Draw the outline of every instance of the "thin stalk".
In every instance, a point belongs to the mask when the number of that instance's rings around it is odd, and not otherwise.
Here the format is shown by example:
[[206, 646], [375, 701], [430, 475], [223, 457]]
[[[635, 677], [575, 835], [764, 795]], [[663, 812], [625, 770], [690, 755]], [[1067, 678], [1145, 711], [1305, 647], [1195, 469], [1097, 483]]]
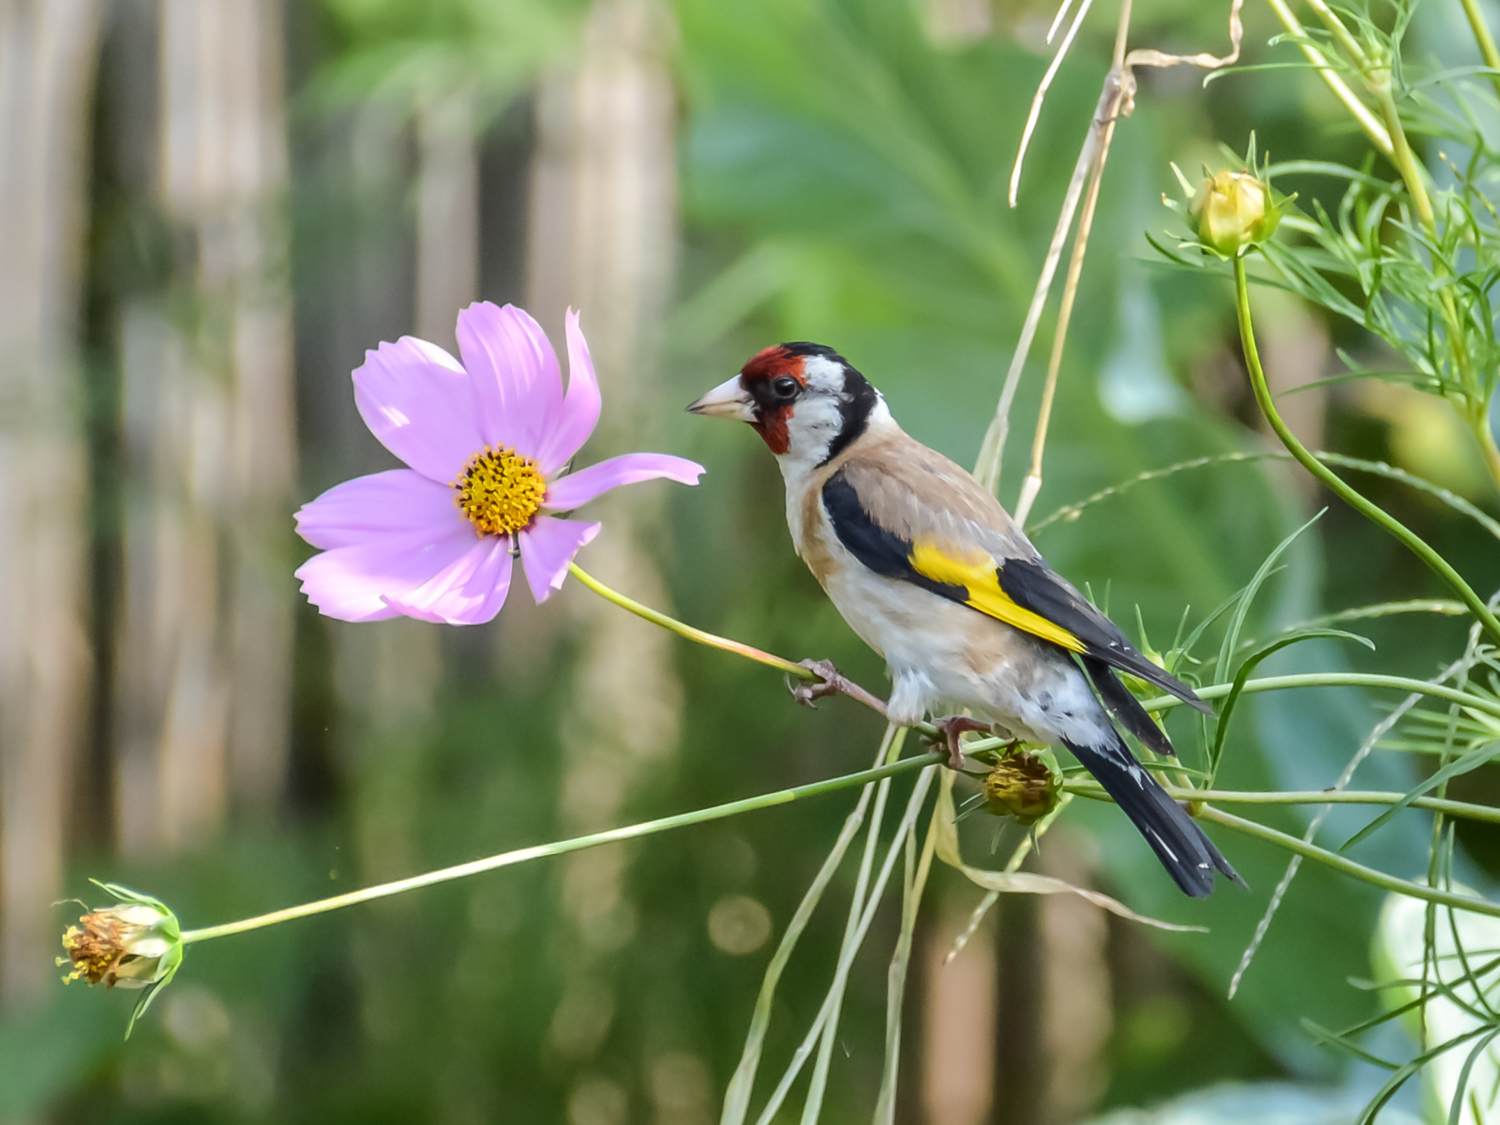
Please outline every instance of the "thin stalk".
[[1489, 76], [1500, 92], [1500, 52], [1479, 8], [1478, 0], [1461, 0], [1467, 18], [1486, 67], [1495, 72]]
[[1370, 84], [1393, 142], [1392, 160], [1407, 186], [1422, 225], [1430, 237], [1436, 239], [1437, 231], [1434, 209], [1427, 190], [1424, 171], [1414, 154], [1399, 118], [1399, 114], [1388, 79]]
[[[991, 492], [997, 492], [1004, 451], [1008, 440], [1010, 412], [1050, 290], [1072, 220], [1093, 161], [1096, 139], [1092, 127], [1086, 137], [1064, 196], [1057, 223], [1004, 381], [995, 412], [987, 429], [973, 473], [976, 479]], [[1098, 104], [1102, 108], [1113, 94], [1107, 90]]]
[[1500, 642], [1500, 622], [1457, 571], [1423, 540], [1390, 515], [1358, 493], [1308, 452], [1285, 425], [1275, 407], [1256, 348], [1250, 310], [1248, 284], [1244, 255], [1234, 258], [1236, 305], [1243, 347], [1257, 403], [1284, 446], [1315, 477], [1352, 507], [1396, 537], [1430, 568], [1445, 580], [1494, 639]]
[[[634, 600], [610, 588], [574, 564], [570, 562], [570, 570], [579, 581], [608, 601], [647, 621], [691, 641], [738, 655], [796, 677], [805, 683], [823, 681], [820, 673], [806, 665], [792, 662], [749, 645], [690, 626]], [[843, 694], [861, 703], [885, 717], [885, 703], [878, 697], [846, 677], [839, 676], [832, 694]], [[937, 732], [930, 724], [922, 723], [913, 728], [929, 736]]]
[[1334, 869], [1346, 875], [1390, 892], [1491, 917], [1500, 917], [1500, 904], [1471, 896], [1453, 893], [1395, 877], [1353, 861], [1291, 835], [1233, 815], [1205, 804], [1199, 811], [1199, 818], [1263, 840]]
[[[1369, 83], [1393, 140], [1392, 160], [1406, 185], [1423, 228], [1431, 240], [1436, 244], [1438, 235], [1435, 211], [1428, 191], [1426, 171], [1414, 154], [1400, 119], [1387, 70], [1385, 79]], [[1478, 400], [1479, 386], [1464, 341], [1463, 327], [1452, 291], [1445, 288], [1440, 294], [1443, 310], [1443, 318], [1455, 367], [1458, 371], [1465, 399]], [[1434, 270], [1439, 277], [1447, 276], [1448, 272], [1434, 255]], [[1495, 482], [1500, 487], [1500, 475], [1496, 475]]]
[[1388, 157], [1393, 157], [1394, 151], [1391, 137], [1385, 127], [1346, 83], [1324, 54], [1308, 39], [1306, 30], [1284, 0], [1266, 0], [1285, 28], [1299, 39], [1299, 46], [1305, 56], [1313, 65], [1333, 93], [1346, 107], [1377, 148]]
[[[741, 1125], [747, 1114], [777, 988], [783, 971], [835, 872], [841, 864], [849, 846], [862, 823], [875, 789], [874, 785], [867, 784], [863, 789], [855, 810], [849, 814], [831, 850], [795, 912], [765, 972], [740, 1060], [725, 1095], [721, 1125]], [[877, 766], [883, 758], [891, 735], [889, 731], [877, 757]]]
[[1111, 75], [1119, 77], [1106, 103], [1104, 122], [1094, 121], [1091, 128], [1100, 130], [1098, 148], [1092, 162], [1091, 176], [1078, 225], [1060, 303], [1034, 436], [1030, 469], [1023, 480], [1016, 506], [1015, 519], [1023, 527], [1042, 484], [1042, 466], [1064, 349], [1109, 152], [1117, 122], [1133, 88], [1133, 79], [1124, 67], [1132, 5], [1131, 0], [1123, 0], [1118, 18]]
[[889, 969], [887, 982], [886, 1049], [884, 1068], [874, 1118], [874, 1125], [890, 1125], [894, 1121], [897, 1083], [900, 1067], [900, 1051], [903, 1022], [904, 990], [909, 969], [916, 919], [929, 875], [935, 850], [936, 834], [929, 828], [920, 857], [913, 872], [915, 833], [907, 835], [907, 871], [904, 886], [901, 929]]
[[181, 940], [185, 944], [243, 933], [356, 905], [546, 857], [560, 855], [772, 807], [897, 776], [946, 759], [946, 752], [934, 751], [861, 772], [632, 825], [547, 844], [528, 847], [225, 924], [184, 931]]
[[[1340, 686], [1386, 688], [1443, 698], [1500, 717], [1500, 702], [1440, 684], [1404, 677], [1373, 673], [1303, 673], [1248, 680], [1242, 689], [1247, 694], [1301, 687]], [[1232, 689], [1232, 684], [1218, 684], [1194, 689], [1199, 698], [1211, 701], [1227, 695]], [[1143, 700], [1142, 704], [1149, 712], [1180, 706], [1182, 701], [1170, 695]], [[974, 750], [988, 748], [978, 742], [966, 744]]]
[[[872, 815], [866, 846], [851, 901], [838, 963], [827, 997], [831, 1005], [824, 1027], [803, 1112], [803, 1125], [817, 1125], [832, 1059], [849, 968], [863, 941], [865, 931], [860, 925], [865, 910], [879, 902], [901, 839], [893, 841], [876, 890], [866, 899], [871, 867], [878, 844], [884, 803], [890, 787], [890, 780], [882, 781], [877, 793], [875, 810]], [[888, 727], [889, 754], [893, 757], [899, 753], [906, 733], [902, 728]], [[911, 796], [911, 802], [919, 802], [924, 787], [920, 778]], [[907, 826], [912, 815], [909, 811], [902, 825]]]
[[[905, 835], [912, 830], [914, 820], [932, 776], [930, 772], [919, 775], [908, 804], [908, 816], [904, 817], [890, 846], [880, 872], [874, 883], [853, 944], [856, 950], [863, 941], [877, 911], [897, 855], [904, 846]], [[832, 1014], [836, 998], [835, 989], [831, 988], [806, 1036], [797, 1049], [782, 1078], [757, 1121], [757, 1125], [770, 1125], [780, 1108]], [[842, 972], [847, 979], [848, 966], [842, 955], [835, 973]]]
[[[1376, 673], [1329, 672], [1293, 674], [1247, 680], [1241, 693], [1250, 694], [1306, 687], [1359, 687], [1396, 690], [1446, 699], [1500, 718], [1500, 703], [1438, 683]], [[1142, 707], [1151, 712], [1169, 710], [1183, 705], [1183, 701], [1174, 696], [1162, 695], [1141, 700]], [[965, 742], [965, 752], [971, 754], [996, 749], [1009, 744], [1009, 739], [993, 737]], [[1199, 698], [1210, 702], [1228, 695], [1233, 689], [1233, 684], [1217, 684], [1193, 688]]]
[[809, 682], [820, 679], [817, 674], [806, 667], [746, 644], [692, 627], [656, 610], [650, 608], [608, 587], [573, 563], [569, 563], [570, 572], [588, 588], [615, 605], [649, 622], [696, 643], [715, 648], [741, 656]]
[[[1464, 325], [1452, 289], [1444, 287], [1441, 292], [1442, 316], [1450, 349], [1463, 391], [1461, 413], [1467, 415], [1474, 430], [1487, 471], [1496, 487], [1500, 489], [1500, 451], [1496, 448], [1488, 417], [1489, 413], [1480, 381], [1465, 343]], [[1412, 197], [1419, 219], [1429, 238], [1436, 244], [1438, 236], [1435, 212], [1427, 187], [1425, 170], [1415, 156], [1401, 122], [1387, 72], [1384, 80], [1370, 84], [1388, 126], [1393, 142], [1393, 160]], [[1448, 277], [1449, 272], [1439, 259], [1434, 255], [1434, 270], [1438, 277]]]
[[1324, 0], [1307, 0], [1309, 5], [1334, 35], [1356, 66], [1363, 70], [1368, 66], [1367, 57], [1362, 47]]
[[1042, 465], [1063, 354], [1102, 181], [1104, 164], [1116, 124], [1119, 101], [1115, 101], [1103, 131], [1099, 152], [1092, 171], [1066, 275], [1041, 399], [1033, 442], [1030, 467], [1022, 483], [1014, 518], [1023, 527], [1042, 484]]
[[[1341, 804], [1364, 805], [1396, 805], [1407, 799], [1406, 795], [1400, 792], [1331, 790], [1260, 792], [1256, 791], [1204, 790], [1164, 785], [1166, 792], [1176, 800], [1211, 801], [1223, 804], [1282, 805], [1320, 805]], [[1461, 818], [1500, 824], [1500, 808], [1473, 804], [1444, 798], [1419, 797], [1406, 802], [1412, 807]], [[1063, 790], [1088, 799], [1109, 800], [1099, 783], [1080, 779], [1069, 779], [1064, 782]]]

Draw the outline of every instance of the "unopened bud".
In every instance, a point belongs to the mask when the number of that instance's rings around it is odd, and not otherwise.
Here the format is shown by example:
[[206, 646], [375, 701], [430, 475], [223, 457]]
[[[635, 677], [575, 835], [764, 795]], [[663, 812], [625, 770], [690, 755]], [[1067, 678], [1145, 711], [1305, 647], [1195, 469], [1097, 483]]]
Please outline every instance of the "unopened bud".
[[1041, 756], [1027, 752], [1019, 752], [1002, 756], [983, 781], [983, 792], [989, 811], [998, 816], [1012, 816], [1025, 825], [1032, 824], [1052, 811], [1058, 802], [1062, 779]]
[[1205, 247], [1226, 258], [1233, 258], [1244, 248], [1268, 240], [1274, 232], [1281, 216], [1279, 209], [1273, 201], [1268, 185], [1249, 173], [1226, 171], [1208, 178], [1199, 190], [1189, 209], [1201, 242]]

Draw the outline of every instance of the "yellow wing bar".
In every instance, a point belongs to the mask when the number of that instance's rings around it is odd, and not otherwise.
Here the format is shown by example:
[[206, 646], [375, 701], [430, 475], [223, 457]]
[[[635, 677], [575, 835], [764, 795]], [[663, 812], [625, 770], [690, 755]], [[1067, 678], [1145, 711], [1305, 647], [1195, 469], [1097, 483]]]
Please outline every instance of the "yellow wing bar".
[[996, 564], [988, 558], [979, 563], [964, 562], [947, 554], [932, 542], [917, 542], [912, 549], [909, 563], [916, 572], [935, 581], [964, 588], [969, 594], [966, 604], [1009, 625], [1077, 653], [1086, 652], [1085, 644], [1066, 629], [1042, 616], [1017, 604], [1000, 588]]

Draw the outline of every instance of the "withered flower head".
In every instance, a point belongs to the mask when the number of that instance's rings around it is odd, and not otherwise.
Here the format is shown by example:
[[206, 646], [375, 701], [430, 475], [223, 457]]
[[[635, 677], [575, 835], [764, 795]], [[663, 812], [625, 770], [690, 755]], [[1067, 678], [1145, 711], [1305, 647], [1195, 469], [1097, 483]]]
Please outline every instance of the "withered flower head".
[[72, 964], [67, 980], [85, 979], [89, 984], [135, 988], [144, 987], [159, 979], [164, 959], [177, 946], [175, 921], [169, 912], [154, 906], [132, 903], [103, 908], [87, 914], [80, 919], [80, 926], [69, 926], [63, 936], [62, 943], [69, 956], [59, 959], [60, 964]]
[[66, 956], [57, 958], [57, 965], [71, 967], [63, 982], [81, 979], [92, 985], [149, 990], [140, 999], [131, 1018], [131, 1027], [159, 989], [170, 981], [180, 965], [183, 954], [180, 925], [174, 914], [161, 901], [115, 884], [96, 883], [118, 900], [117, 904], [84, 914], [77, 925], [70, 925], [61, 937]]
[[983, 792], [989, 810], [997, 816], [1012, 816], [1025, 826], [1034, 823], [1056, 808], [1062, 781], [1061, 776], [1053, 771], [1041, 756], [1026, 751], [1003, 756], [984, 779]]

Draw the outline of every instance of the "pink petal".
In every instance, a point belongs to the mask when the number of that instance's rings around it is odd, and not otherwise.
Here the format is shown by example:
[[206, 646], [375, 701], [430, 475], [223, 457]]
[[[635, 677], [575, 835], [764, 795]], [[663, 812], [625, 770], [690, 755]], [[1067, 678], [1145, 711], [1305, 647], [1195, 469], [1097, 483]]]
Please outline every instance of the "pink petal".
[[505, 603], [512, 571], [511, 539], [493, 536], [482, 539], [475, 548], [417, 589], [404, 596], [386, 596], [388, 604], [403, 614], [424, 620], [453, 625], [483, 624], [493, 620]]
[[598, 533], [602, 525], [598, 523], [584, 523], [539, 515], [529, 529], [519, 532], [520, 553], [527, 579], [536, 602], [540, 603], [562, 585], [569, 565], [576, 553]]
[[650, 479], [665, 477], [689, 485], [695, 485], [704, 470], [699, 464], [675, 456], [655, 453], [632, 453], [609, 459], [548, 483], [545, 508], [567, 512], [614, 488]]
[[469, 376], [479, 433], [487, 444], [512, 447], [522, 454], [536, 456], [544, 437], [561, 413], [563, 401], [561, 379], [556, 356], [540, 325], [524, 311], [508, 304], [502, 308], [488, 302], [478, 302], [461, 311], [458, 318], [457, 335], [461, 355]]
[[548, 476], [564, 466], [579, 450], [594, 430], [600, 416], [601, 400], [598, 385], [586, 341], [579, 326], [579, 315], [571, 309], [567, 312], [566, 327], [569, 364], [569, 380], [566, 397], [554, 423], [550, 425], [534, 455]]
[[473, 397], [468, 376], [454, 359], [435, 344], [405, 336], [396, 343], [382, 343], [377, 350], [367, 352], [365, 364], [353, 372], [356, 404], [370, 431], [403, 462], [435, 482], [450, 483], [464, 463], [483, 444], [474, 421]]
[[493, 540], [478, 538], [469, 524], [458, 520], [452, 530], [436, 538], [422, 535], [405, 538], [385, 538], [328, 550], [312, 557], [296, 571], [304, 594], [325, 615], [348, 621], [371, 621], [395, 616], [401, 611], [388, 603], [387, 599], [405, 599], [438, 576], [460, 564], [472, 554], [482, 551]]
[[453, 489], [412, 470], [392, 470], [344, 481], [302, 507], [296, 514], [297, 533], [311, 545], [323, 549], [347, 547], [385, 538], [441, 538], [465, 522], [455, 505]]

